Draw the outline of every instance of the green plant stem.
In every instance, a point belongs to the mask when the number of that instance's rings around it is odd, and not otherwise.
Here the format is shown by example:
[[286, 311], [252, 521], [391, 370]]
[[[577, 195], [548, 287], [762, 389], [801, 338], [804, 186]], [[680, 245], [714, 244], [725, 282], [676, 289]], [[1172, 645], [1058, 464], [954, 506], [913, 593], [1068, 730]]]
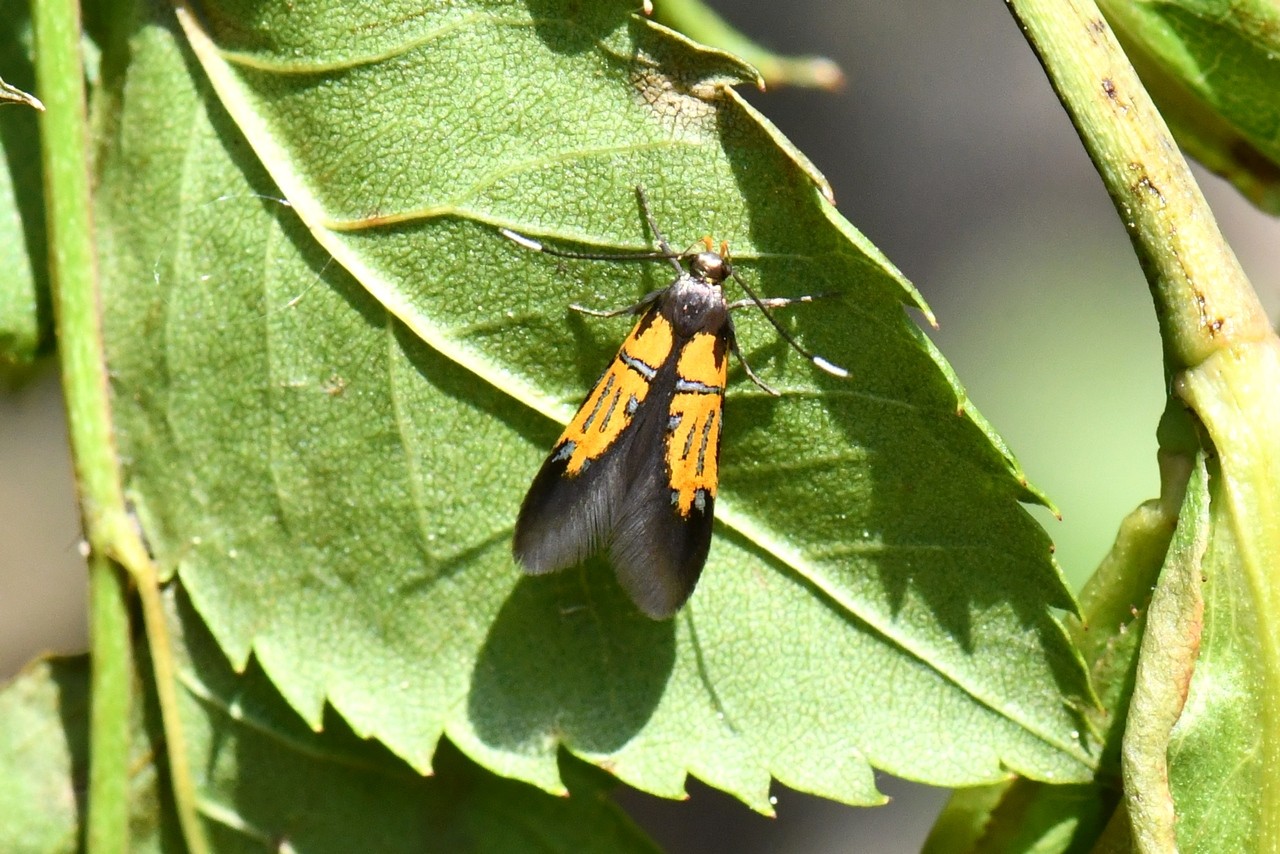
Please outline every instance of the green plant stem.
[[654, 19], [696, 40], [734, 54], [752, 63], [768, 86], [787, 85], [825, 89], [831, 92], [842, 88], [845, 82], [844, 74], [836, 63], [824, 57], [812, 56], [786, 56], [772, 52], [741, 33], [700, 0], [654, 0]]
[[128, 608], [128, 578], [120, 567], [99, 551], [89, 558], [91, 663], [90, 686], [90, 752], [88, 809], [85, 845], [88, 853], [128, 851], [128, 790], [129, 720], [134, 684]]
[[1093, 0], [1009, 0], [1093, 161], [1129, 233], [1153, 293], [1165, 349], [1166, 369], [1171, 373], [1200, 364], [1223, 346], [1243, 340], [1261, 340], [1271, 336], [1271, 325], [1217, 224], [1174, 140]]
[[[1228, 521], [1211, 534], [1230, 545], [1231, 569], [1241, 574], [1248, 608], [1256, 615], [1258, 631], [1251, 644], [1266, 693], [1280, 681], [1280, 600], [1280, 446], [1275, 437], [1280, 418], [1280, 344], [1256, 296], [1216, 223], [1173, 139], [1092, 0], [1009, 0], [1092, 158], [1129, 233], [1153, 293], [1164, 349], [1165, 367], [1171, 393], [1179, 401], [1168, 412], [1187, 407], [1199, 421], [1207, 448], [1221, 466], [1217, 482], [1211, 485], [1211, 500], [1223, 503]], [[1280, 775], [1265, 772], [1257, 803], [1260, 844], [1273, 844], [1280, 836]], [[1259, 701], [1258, 760], [1262, 769], [1280, 768], [1280, 703]]]
[[118, 478], [111, 458], [106, 386], [102, 372], [101, 336], [96, 307], [96, 284], [88, 168], [84, 86], [79, 53], [79, 9], [72, 0], [47, 0], [33, 5], [37, 81], [46, 106], [41, 125], [50, 268], [58, 340], [74, 463], [81, 501], [82, 521], [90, 550], [91, 636], [92, 647], [90, 765], [86, 843], [90, 853], [128, 850], [128, 800], [121, 795], [127, 791], [131, 688], [128, 659], [129, 631], [124, 581], [106, 556], [110, 533], [107, 519], [116, 500]]
[[188, 847], [197, 853], [206, 850], [198, 820], [177, 707], [172, 657], [164, 624], [156, 572], [127, 509], [113, 436], [101, 324], [94, 238], [85, 91], [80, 49], [80, 11], [74, 0], [43, 0], [33, 5], [37, 82], [46, 107], [41, 128], [49, 252], [55, 322], [71, 445], [85, 535], [89, 550], [92, 676], [87, 845], [90, 852], [128, 851], [129, 720], [132, 691], [127, 583], [120, 567], [126, 568], [138, 586], [152, 656], [178, 815]]

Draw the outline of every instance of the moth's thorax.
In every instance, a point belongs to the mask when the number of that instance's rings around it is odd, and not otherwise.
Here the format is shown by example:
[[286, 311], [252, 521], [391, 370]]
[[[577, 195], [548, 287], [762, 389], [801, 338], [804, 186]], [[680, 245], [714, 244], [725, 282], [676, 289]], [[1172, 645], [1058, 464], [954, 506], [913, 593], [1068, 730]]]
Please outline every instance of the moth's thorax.
[[671, 324], [681, 338], [687, 338], [698, 332], [717, 333], [724, 325], [728, 316], [727, 308], [719, 281], [685, 273], [672, 284], [662, 300], [662, 314]]

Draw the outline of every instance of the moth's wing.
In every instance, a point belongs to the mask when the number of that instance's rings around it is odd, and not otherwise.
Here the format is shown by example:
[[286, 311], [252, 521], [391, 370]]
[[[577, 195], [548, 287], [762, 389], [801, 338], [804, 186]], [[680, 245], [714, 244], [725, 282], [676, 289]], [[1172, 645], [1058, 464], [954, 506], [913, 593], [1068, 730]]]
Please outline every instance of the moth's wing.
[[713, 524], [724, 386], [705, 386], [703, 392], [681, 392], [677, 386], [673, 365], [670, 378], [662, 373], [655, 380], [651, 404], [633, 427], [633, 438], [627, 454], [626, 482], [630, 485], [616, 511], [609, 554], [619, 580], [639, 609], [654, 619], [666, 619], [674, 615], [694, 591], [709, 552]]
[[694, 508], [688, 516], [681, 516], [672, 505], [664, 471], [652, 470], [632, 484], [615, 525], [610, 550], [610, 558], [619, 582], [639, 609], [651, 618], [660, 620], [672, 617], [688, 599], [697, 584], [709, 551], [712, 531], [714, 497], [707, 496], [703, 509]]
[[566, 474], [570, 457], [562, 441], [543, 464], [524, 499], [517, 521], [513, 543], [513, 553], [528, 574], [545, 574], [576, 565], [604, 547], [612, 531], [627, 488], [623, 453], [631, 439], [623, 435], [614, 446], [575, 476]]
[[619, 517], [631, 477], [626, 461], [637, 440], [635, 428], [651, 407], [666, 408], [657, 379], [673, 371], [673, 338], [670, 324], [655, 305], [641, 318], [569, 424], [535, 478], [522, 505], [515, 528], [512, 551], [527, 573], [542, 574], [573, 566], [607, 545]]
[[[554, 450], [535, 478], [517, 520], [514, 553], [528, 574], [544, 574], [575, 565], [606, 546], [618, 580], [638, 608], [653, 619], [669, 619], [692, 594], [709, 551], [713, 518], [714, 494], [704, 495], [704, 500], [682, 515], [673, 497], [668, 453], [674, 381], [665, 375], [672, 367], [660, 372], [628, 428], [606, 452], [575, 476], [566, 476], [569, 454]], [[714, 451], [718, 454], [718, 426]]]

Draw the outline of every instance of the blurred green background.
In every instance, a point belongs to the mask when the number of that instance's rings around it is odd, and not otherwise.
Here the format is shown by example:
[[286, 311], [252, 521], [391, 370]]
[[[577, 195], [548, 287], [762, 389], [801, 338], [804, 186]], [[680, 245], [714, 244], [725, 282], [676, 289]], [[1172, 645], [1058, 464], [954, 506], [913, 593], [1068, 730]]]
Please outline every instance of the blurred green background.
[[[1062, 521], [1038, 514], [1055, 540], [1063, 569], [1077, 589], [1109, 546], [1120, 517], [1157, 491], [1154, 428], [1164, 401], [1159, 346], [1148, 292], [1118, 219], [1041, 69], [1002, 2], [798, 0], [787, 4], [720, 0], [717, 6], [738, 27], [783, 53], [822, 53], [838, 61], [850, 80], [838, 94], [793, 90], [746, 94], [827, 174], [842, 212], [896, 263], [928, 299], [941, 325], [933, 335], [982, 411], [1007, 440], [1033, 481], [1048, 493], [1062, 512]], [[79, 529], [56, 374], [48, 364], [29, 386], [0, 397], [0, 680], [40, 650], [79, 650], [85, 645], [84, 568], [77, 549]], [[682, 805], [628, 793], [623, 802], [671, 852], [915, 852], [947, 793], [886, 778], [883, 786], [896, 800], [881, 810], [854, 810], [779, 789], [776, 821], [758, 817], [725, 796], [691, 783], [692, 801]], [[1277, 223], [1246, 205], [1223, 182], [1200, 172], [1205, 193], [1271, 315], [1280, 307], [1280, 266], [1276, 265]]]

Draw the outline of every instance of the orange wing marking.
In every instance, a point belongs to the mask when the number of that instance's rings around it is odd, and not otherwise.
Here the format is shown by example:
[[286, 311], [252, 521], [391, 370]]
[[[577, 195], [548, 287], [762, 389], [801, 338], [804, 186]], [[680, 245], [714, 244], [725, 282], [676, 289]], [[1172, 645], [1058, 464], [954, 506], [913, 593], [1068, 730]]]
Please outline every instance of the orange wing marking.
[[673, 503], [682, 516], [688, 516], [693, 508], [703, 509], [706, 498], [715, 496], [718, 482], [718, 456], [722, 421], [721, 416], [727, 372], [724, 339], [713, 333], [698, 333], [682, 349], [677, 369], [677, 383], [670, 407], [668, 426], [670, 432], [666, 449]]
[[660, 315], [653, 313], [642, 319], [624, 342], [617, 355], [560, 437], [554, 457], [567, 460], [565, 475], [575, 476], [606, 452], [631, 423], [634, 413], [647, 394], [652, 378], [673, 347], [672, 327]]

